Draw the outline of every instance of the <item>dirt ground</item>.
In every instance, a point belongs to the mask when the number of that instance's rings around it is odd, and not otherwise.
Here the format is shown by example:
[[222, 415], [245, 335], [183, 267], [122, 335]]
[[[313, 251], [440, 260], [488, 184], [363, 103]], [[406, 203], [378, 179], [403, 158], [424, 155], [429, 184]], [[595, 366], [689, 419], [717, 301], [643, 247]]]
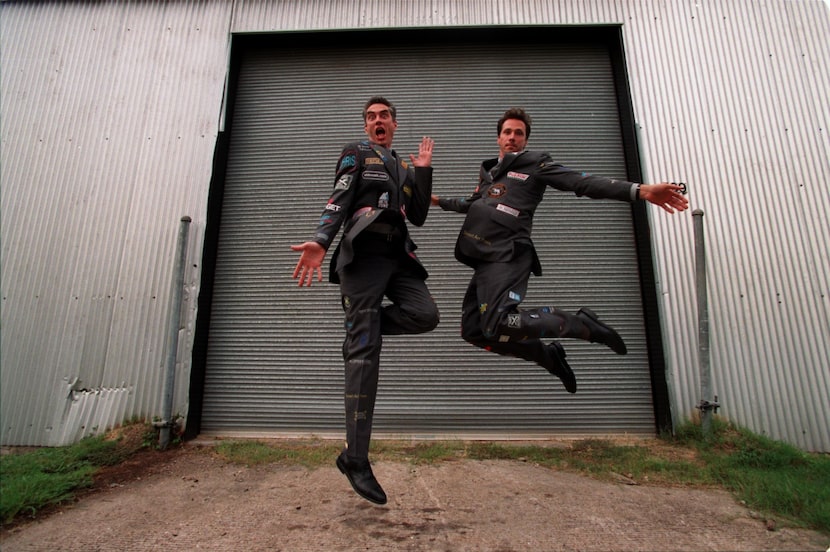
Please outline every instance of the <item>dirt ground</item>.
[[637, 485], [623, 478], [613, 484], [524, 462], [459, 460], [424, 466], [393, 462], [377, 462], [373, 469], [389, 496], [389, 504], [378, 507], [358, 497], [331, 461], [331, 466], [312, 470], [301, 467], [268, 466], [246, 467], [225, 462], [209, 443], [195, 441], [163, 452], [144, 449], [122, 465], [105, 470], [96, 480], [95, 487], [70, 504], [51, 510], [33, 520], [2, 528], [0, 546], [1, 551], [152, 551], [156, 550], [259, 551], [541, 551], [827, 551], [830, 535], [794, 528], [756, 515], [723, 491]]

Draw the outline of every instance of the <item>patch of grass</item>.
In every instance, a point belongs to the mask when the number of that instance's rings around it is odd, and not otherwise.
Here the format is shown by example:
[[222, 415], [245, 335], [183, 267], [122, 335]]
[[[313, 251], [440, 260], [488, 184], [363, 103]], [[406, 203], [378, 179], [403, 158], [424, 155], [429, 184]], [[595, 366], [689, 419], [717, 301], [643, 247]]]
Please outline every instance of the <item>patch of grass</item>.
[[830, 456], [807, 453], [789, 444], [776, 441], [717, 419], [716, 427], [708, 437], [701, 436], [699, 427], [692, 425], [684, 426], [684, 434], [678, 437], [682, 442], [697, 449], [710, 477], [749, 507], [764, 512], [771, 512], [807, 527], [830, 532]]
[[482, 460], [491, 459], [507, 459], [531, 462], [548, 467], [576, 472], [604, 480], [617, 480], [620, 475], [633, 480], [652, 484], [689, 485], [704, 486], [714, 483], [700, 466], [693, 462], [669, 457], [660, 457], [661, 453], [643, 445], [620, 445], [607, 440], [595, 439], [587, 439], [573, 442], [569, 447], [518, 446], [493, 443], [479, 443], [472, 446], [468, 450], [470, 458]]
[[19, 515], [33, 515], [47, 506], [61, 503], [73, 498], [76, 491], [92, 485], [94, 474], [99, 467], [119, 464], [136, 450], [119, 446], [119, 442], [102, 435], [83, 439], [74, 445], [66, 447], [44, 448], [21, 454], [11, 454], [0, 456], [0, 521], [7, 523]]
[[418, 465], [429, 464], [446, 461], [457, 460], [464, 457], [464, 444], [459, 441], [436, 441], [412, 443], [379, 440], [372, 443], [372, 453], [373, 457], [381, 458], [387, 461], [400, 461]]
[[265, 464], [300, 465], [310, 468], [316, 468], [326, 465], [333, 465], [333, 459], [340, 452], [340, 448], [330, 442], [309, 441], [291, 442], [281, 442], [250, 440], [232, 440], [220, 442], [215, 448], [216, 453], [221, 457], [231, 462], [249, 466]]

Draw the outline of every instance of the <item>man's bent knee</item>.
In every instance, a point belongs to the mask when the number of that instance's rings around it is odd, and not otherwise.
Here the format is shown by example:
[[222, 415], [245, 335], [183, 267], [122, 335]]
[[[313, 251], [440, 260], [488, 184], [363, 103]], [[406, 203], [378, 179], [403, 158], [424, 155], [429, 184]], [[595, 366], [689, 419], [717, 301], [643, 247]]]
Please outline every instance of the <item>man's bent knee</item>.
[[436, 306], [435, 308], [423, 312], [417, 317], [416, 323], [420, 332], [429, 332], [436, 328], [440, 321], [440, 314]]

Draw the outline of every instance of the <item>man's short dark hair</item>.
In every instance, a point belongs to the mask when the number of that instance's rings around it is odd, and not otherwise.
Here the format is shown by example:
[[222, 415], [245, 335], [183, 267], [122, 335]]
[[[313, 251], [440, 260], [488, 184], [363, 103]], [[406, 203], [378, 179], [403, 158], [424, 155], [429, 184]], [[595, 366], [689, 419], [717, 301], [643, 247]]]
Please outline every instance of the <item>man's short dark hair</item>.
[[531, 128], [531, 118], [523, 108], [509, 108], [498, 121], [497, 130], [497, 136], [500, 135], [504, 122], [509, 119], [514, 119], [521, 120], [526, 125], [526, 138], [530, 138]]
[[396, 121], [396, 107], [388, 100], [384, 97], [380, 96], [372, 96], [365, 104], [363, 110], [363, 119], [365, 122], [367, 115], [367, 111], [370, 106], [374, 104], [382, 104], [388, 107], [393, 121]]

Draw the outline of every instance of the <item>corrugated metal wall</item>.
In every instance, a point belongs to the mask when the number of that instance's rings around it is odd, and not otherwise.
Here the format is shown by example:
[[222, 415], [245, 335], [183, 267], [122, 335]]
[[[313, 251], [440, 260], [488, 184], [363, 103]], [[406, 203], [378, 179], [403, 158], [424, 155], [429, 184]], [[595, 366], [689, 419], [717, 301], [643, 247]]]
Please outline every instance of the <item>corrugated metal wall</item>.
[[[228, 42], [228, 14], [225, 2], [178, 4], [142, 2], [4, 2], [0, 8], [2, 112], [2, 174], [2, 442], [25, 445], [62, 445], [136, 415], [160, 416], [167, 317], [179, 220], [184, 214], [192, 217], [187, 272], [187, 329], [192, 330], [208, 193], [226, 73]], [[187, 382], [192, 331], [184, 331], [178, 381]], [[179, 385], [176, 395], [176, 412], [185, 412], [187, 387]]]
[[[692, 207], [705, 211], [712, 369], [722, 414], [754, 430], [811, 450], [830, 450], [830, 255], [826, 246], [830, 238], [830, 137], [830, 11], [824, 1], [538, 1], [366, 1], [347, 3], [321, 0], [301, 2], [1, 2], [0, 7], [0, 224], [2, 305], [0, 343], [0, 382], [3, 444], [62, 444], [133, 415], [159, 413], [163, 339], [177, 225], [182, 214], [192, 216], [186, 312], [175, 409], [185, 414], [196, 308], [207, 192], [223, 100], [229, 33], [327, 29], [505, 25], [504, 40], [523, 25], [622, 24], [631, 87], [647, 180], [684, 180], [690, 184]], [[688, 417], [699, 400], [692, 216], [668, 217], [654, 212], [652, 224], [675, 417]]]

